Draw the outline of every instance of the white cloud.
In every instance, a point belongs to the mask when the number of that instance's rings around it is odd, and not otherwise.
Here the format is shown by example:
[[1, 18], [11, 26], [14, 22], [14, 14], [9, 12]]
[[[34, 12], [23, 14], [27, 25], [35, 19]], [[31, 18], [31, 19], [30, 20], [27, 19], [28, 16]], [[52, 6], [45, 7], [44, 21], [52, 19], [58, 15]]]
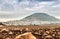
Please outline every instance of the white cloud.
[[[1, 0], [0, 3], [0, 16], [1, 14], [0, 18], [1, 16], [5, 16], [7, 17], [5, 18], [6, 17], [2, 17], [5, 19], [8, 17], [10, 17], [12, 20], [12, 18], [15, 19], [15, 17], [20, 18], [22, 18], [33, 13], [40, 12], [41, 12], [45, 13], [50, 14], [57, 17], [58, 19], [60, 17], [59, 14], [60, 16], [60, 1], [58, 4], [58, 1], [51, 1], [53, 0], [49, 1], [44, 1], [40, 2], [39, 0], [39, 2], [35, 0], [31, 1], [25, 0], [19, 2], [16, 0]], [[7, 7], [6, 5], [7, 3]], [[8, 7], [8, 5], [9, 5], [9, 6]], [[58, 13], [58, 14], [57, 15], [57, 13]], [[9, 20], [9, 19], [8, 18], [8, 20]], [[59, 17], [58, 17], [58, 16], [59, 16]]]
[[4, 22], [9, 21], [16, 20], [18, 19], [10, 18], [6, 19], [8, 18], [0, 18], [0, 22]]

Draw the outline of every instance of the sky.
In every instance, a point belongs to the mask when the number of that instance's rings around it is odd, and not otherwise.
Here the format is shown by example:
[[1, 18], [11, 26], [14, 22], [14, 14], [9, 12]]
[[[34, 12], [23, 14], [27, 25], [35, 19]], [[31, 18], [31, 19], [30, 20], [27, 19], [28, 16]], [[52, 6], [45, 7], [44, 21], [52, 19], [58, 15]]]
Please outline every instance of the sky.
[[55, 17], [59, 19], [60, 19], [60, 0], [0, 0], [0, 22], [14, 20], [18, 20], [23, 18], [29, 15], [36, 13], [45, 13]]

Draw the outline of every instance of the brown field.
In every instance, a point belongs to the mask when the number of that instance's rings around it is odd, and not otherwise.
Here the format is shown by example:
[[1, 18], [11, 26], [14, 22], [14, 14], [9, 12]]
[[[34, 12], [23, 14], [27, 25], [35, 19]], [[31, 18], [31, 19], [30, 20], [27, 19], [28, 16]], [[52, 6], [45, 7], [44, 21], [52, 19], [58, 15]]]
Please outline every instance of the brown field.
[[[60, 25], [26, 25], [28, 26], [24, 25], [16, 26], [11, 25], [9, 26], [1, 26], [0, 29], [0, 39], [17, 39], [19, 38], [15, 38], [18, 36], [25, 33], [30, 32], [31, 32], [31, 34], [35, 37], [37, 38], [35, 39], [60, 39]], [[30, 38], [24, 37], [26, 38], [23, 37], [18, 39], [30, 39]], [[32, 39], [33, 38], [31, 38], [31, 39]]]

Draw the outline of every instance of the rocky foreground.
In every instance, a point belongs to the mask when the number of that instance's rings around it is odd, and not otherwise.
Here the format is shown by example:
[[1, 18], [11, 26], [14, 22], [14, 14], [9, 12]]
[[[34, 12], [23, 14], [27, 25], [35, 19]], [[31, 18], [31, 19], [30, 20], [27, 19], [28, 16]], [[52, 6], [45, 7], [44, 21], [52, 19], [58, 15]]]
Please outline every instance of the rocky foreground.
[[60, 27], [54, 27], [50, 26], [52, 27], [47, 27], [45, 26], [44, 28], [39, 26], [27, 27], [23, 27], [25, 26], [21, 27], [14, 27], [17, 29], [13, 29], [13, 27], [8, 28], [10, 27], [0, 28], [0, 39], [60, 39]]

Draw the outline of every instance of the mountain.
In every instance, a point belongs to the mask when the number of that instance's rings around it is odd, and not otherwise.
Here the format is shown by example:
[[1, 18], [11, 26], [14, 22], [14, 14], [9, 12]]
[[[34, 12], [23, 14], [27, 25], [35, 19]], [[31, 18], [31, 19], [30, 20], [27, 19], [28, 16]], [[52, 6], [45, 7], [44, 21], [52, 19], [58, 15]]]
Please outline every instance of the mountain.
[[43, 13], [37, 13], [33, 14], [29, 16], [28, 16], [21, 20], [31, 20], [29, 21], [33, 20], [34, 22], [34, 20], [45, 21], [58, 21], [60, 20], [56, 18], [47, 14]]
[[13, 25], [23, 25], [36, 24], [48, 24], [53, 22], [54, 23], [58, 23], [59, 22], [60, 24], [60, 20], [54, 17], [44, 13], [36, 13], [34, 14], [33, 14], [24, 18], [20, 20], [17, 20], [5, 22], [2, 24]]

